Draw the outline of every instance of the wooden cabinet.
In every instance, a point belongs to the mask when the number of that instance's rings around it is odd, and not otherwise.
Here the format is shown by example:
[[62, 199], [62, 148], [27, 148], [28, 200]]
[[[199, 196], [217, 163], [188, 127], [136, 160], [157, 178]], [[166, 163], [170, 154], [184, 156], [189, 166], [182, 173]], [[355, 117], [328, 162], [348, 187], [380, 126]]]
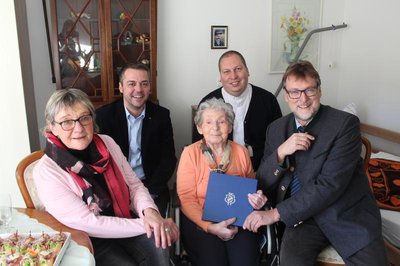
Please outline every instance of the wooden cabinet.
[[118, 89], [119, 73], [123, 65], [129, 62], [141, 62], [149, 65], [151, 72], [151, 85], [152, 89], [151, 100], [157, 101], [156, 72], [157, 31], [156, 27], [157, 9], [157, 0], [51, 0], [50, 6], [52, 29], [51, 40], [52, 44], [53, 66], [55, 73], [57, 89], [72, 87], [81, 89], [89, 95], [96, 107], [113, 101], [121, 96]]

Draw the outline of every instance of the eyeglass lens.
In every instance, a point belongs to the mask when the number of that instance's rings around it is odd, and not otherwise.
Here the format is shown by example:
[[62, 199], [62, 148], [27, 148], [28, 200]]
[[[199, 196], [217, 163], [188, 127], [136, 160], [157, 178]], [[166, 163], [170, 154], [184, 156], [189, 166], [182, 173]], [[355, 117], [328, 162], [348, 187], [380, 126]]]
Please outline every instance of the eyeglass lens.
[[85, 126], [91, 123], [93, 119], [92, 116], [93, 115], [85, 115], [73, 120], [67, 120], [59, 123], [64, 130], [70, 130], [74, 128], [77, 121], [83, 126]]
[[308, 97], [310, 97], [316, 95], [317, 89], [318, 88], [312, 87], [311, 87], [304, 90], [290, 90], [285, 89], [290, 97], [290, 98], [295, 99], [296, 99], [300, 98], [302, 93], [303, 93]]

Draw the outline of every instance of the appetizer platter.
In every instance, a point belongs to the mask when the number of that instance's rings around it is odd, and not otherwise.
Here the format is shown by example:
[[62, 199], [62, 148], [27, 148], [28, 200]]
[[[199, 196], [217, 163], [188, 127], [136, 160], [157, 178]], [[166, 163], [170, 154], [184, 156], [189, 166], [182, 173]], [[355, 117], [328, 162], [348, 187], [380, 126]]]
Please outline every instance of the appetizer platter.
[[0, 266], [10, 265], [15, 266], [58, 266], [69, 244], [71, 238], [71, 234], [67, 232], [53, 232], [31, 233], [20, 233], [16, 232], [11, 234], [0, 234]]

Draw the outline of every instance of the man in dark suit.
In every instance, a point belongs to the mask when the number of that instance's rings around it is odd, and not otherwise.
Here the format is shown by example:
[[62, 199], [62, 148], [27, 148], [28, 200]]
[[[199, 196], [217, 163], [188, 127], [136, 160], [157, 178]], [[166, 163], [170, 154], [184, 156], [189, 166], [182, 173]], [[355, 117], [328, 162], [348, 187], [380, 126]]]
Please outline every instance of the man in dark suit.
[[[220, 79], [222, 86], [205, 96], [200, 103], [206, 100], [214, 97], [219, 99], [222, 98], [233, 106], [235, 117], [233, 131], [228, 138], [247, 147], [251, 158], [254, 170], [256, 171], [258, 167], [264, 151], [265, 139], [265, 133], [268, 125], [276, 119], [281, 117], [282, 115], [279, 105], [274, 95], [267, 91], [261, 88], [248, 83], [249, 71], [244, 57], [238, 52], [233, 50], [226, 52], [220, 57], [218, 65], [219, 65]], [[193, 127], [192, 138], [193, 143], [203, 137], [197, 132], [196, 127]]]
[[247, 217], [243, 227], [254, 232], [262, 225], [267, 225], [280, 221], [284, 223], [286, 227], [283, 234], [280, 254], [282, 266], [290, 265], [314, 265], [319, 252], [330, 244], [336, 249], [347, 265], [388, 265], [381, 230], [381, 217], [368, 183], [363, 167], [363, 162], [360, 156], [361, 148], [360, 120], [354, 115], [320, 104], [321, 92], [321, 81], [318, 73], [310, 63], [305, 61], [290, 64], [282, 80], [285, 92], [284, 98], [293, 113], [271, 123], [267, 130], [267, 137], [264, 155], [256, 176], [270, 200], [276, 201], [276, 209], [254, 212]]
[[119, 89], [124, 98], [99, 108], [96, 112], [96, 121], [100, 129], [100, 133], [111, 136], [121, 148], [123, 152], [136, 174], [148, 189], [160, 211], [163, 216], [165, 215], [170, 196], [169, 195], [168, 182], [172, 175], [175, 169], [177, 160], [175, 154], [172, 125], [168, 109], [152, 103], [149, 99], [150, 92], [151, 92], [148, 67], [143, 64], [127, 64], [121, 71], [120, 78]]

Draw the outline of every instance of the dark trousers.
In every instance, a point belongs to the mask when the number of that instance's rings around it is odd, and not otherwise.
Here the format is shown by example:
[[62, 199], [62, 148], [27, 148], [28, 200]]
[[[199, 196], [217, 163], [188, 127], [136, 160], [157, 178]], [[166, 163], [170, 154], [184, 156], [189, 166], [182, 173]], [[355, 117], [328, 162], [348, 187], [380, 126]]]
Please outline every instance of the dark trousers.
[[343, 259], [346, 265], [351, 266], [365, 265], [372, 266], [384, 266], [389, 265], [385, 246], [382, 236], [371, 243], [348, 258]]
[[181, 219], [181, 237], [184, 248], [188, 254], [190, 260], [194, 266], [253, 266], [258, 265], [260, 253], [260, 235], [239, 228], [239, 231], [233, 239], [228, 241], [224, 241], [214, 235], [205, 232], [199, 228], [182, 213], [180, 214]]
[[[316, 259], [319, 253], [331, 243], [328, 240], [313, 219], [309, 219], [297, 227], [286, 227], [282, 240], [280, 254], [280, 258], [281, 266], [311, 266], [315, 265]], [[381, 238], [372, 242], [367, 246], [348, 258], [342, 258], [347, 266], [357, 266], [361, 265], [376, 266], [384, 266], [388, 265], [384, 243]]]
[[165, 191], [156, 195], [155, 194], [151, 194], [152, 197], [154, 201], [157, 206], [162, 217], [167, 218], [167, 214], [168, 204], [170, 201], [170, 195], [168, 190], [166, 191]]
[[147, 238], [146, 234], [144, 234], [139, 236], [128, 238], [115, 239], [91, 238], [94, 250], [95, 261], [97, 266], [140, 266], [144, 265], [159, 266], [169, 266], [169, 249], [156, 248], [154, 238]]

